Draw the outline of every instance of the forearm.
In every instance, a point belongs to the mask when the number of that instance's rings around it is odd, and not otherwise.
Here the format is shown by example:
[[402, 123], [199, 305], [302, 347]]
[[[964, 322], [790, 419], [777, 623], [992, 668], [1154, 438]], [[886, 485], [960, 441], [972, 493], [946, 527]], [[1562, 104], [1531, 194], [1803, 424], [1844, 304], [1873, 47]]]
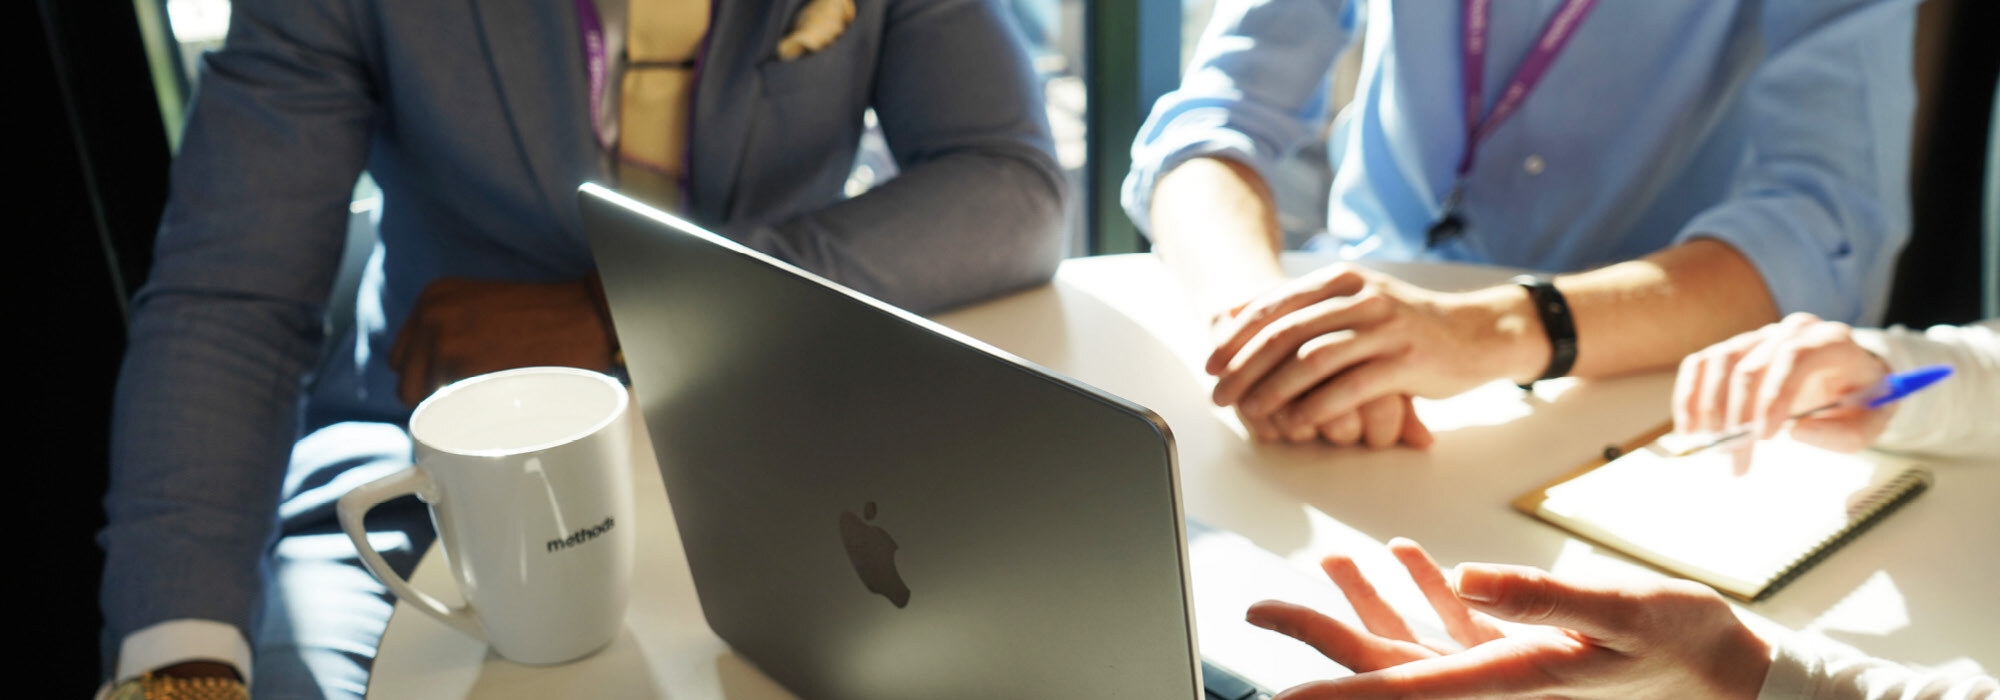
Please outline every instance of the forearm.
[[865, 194], [733, 236], [886, 302], [919, 312], [933, 311], [1049, 280], [1062, 256], [1065, 181], [1056, 158], [1041, 87], [999, 4], [974, 0], [897, 0], [887, 3], [869, 100], [901, 173]]
[[745, 237], [749, 244], [889, 303], [919, 312], [929, 312], [1049, 280], [1062, 257], [1063, 192], [1053, 159], [1025, 145], [959, 151], [910, 166], [894, 179], [859, 197], [753, 231]]
[[1754, 265], [1728, 245], [1710, 239], [1698, 238], [1639, 259], [1560, 279], [1556, 282], [1571, 304], [1579, 334], [1579, 356], [1571, 374], [1583, 377], [1600, 377], [1672, 367], [1688, 354], [1719, 341], [1777, 320], [1779, 313]]
[[1162, 176], [1150, 202], [1154, 250], [1185, 289], [1204, 316], [1217, 316], [1286, 278], [1280, 263], [1282, 240], [1274, 200], [1265, 182], [1253, 169], [1238, 162], [1219, 158], [1192, 158]]
[[178, 294], [150, 293], [137, 305], [126, 362], [121, 372], [113, 419], [111, 480], [105, 503], [109, 523], [99, 538], [106, 552], [102, 604], [111, 640], [164, 620], [194, 618], [221, 621], [248, 633], [262, 582], [259, 566], [276, 528], [276, 507], [292, 440], [297, 435], [300, 382], [316, 350], [317, 317], [309, 307]]
[[[1721, 340], [1776, 320], [1779, 314], [1756, 268], [1730, 246], [1710, 239], [1697, 238], [1636, 260], [1556, 278], [1555, 282], [1570, 307], [1578, 338], [1578, 352], [1570, 376], [1603, 377], [1672, 367], [1686, 355]], [[1488, 323], [1495, 358], [1503, 358], [1497, 374], [1523, 384], [1544, 372], [1551, 353], [1545, 332], [1524, 291], [1483, 290], [1472, 294], [1485, 314], [1497, 320]]]

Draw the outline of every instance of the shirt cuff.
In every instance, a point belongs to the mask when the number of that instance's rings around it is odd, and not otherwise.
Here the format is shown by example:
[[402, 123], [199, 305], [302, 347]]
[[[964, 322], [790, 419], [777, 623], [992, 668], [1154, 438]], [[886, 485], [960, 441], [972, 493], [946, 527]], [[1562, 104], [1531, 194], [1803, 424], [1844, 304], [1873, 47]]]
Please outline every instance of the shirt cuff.
[[1150, 238], [1151, 232], [1150, 210], [1153, 192], [1160, 177], [1186, 161], [1200, 157], [1222, 157], [1242, 163], [1253, 169], [1268, 182], [1270, 178], [1270, 164], [1259, 159], [1253, 140], [1238, 132], [1218, 128], [1212, 133], [1196, 136], [1181, 134], [1173, 140], [1135, 149], [1135, 166], [1122, 184], [1121, 203], [1138, 230]]
[[1803, 648], [1793, 640], [1786, 639], [1773, 642], [1771, 664], [1756, 700], [1801, 700], [1815, 697], [1822, 674], [1820, 669], [1821, 659], [1819, 655]]
[[1874, 445], [1879, 449], [1941, 457], [1978, 458], [2000, 452], [2000, 436], [1978, 421], [1966, 420], [1966, 416], [1989, 415], [2000, 403], [1991, 400], [2000, 393], [2000, 321], [1963, 326], [1940, 325], [1921, 332], [1901, 326], [1881, 330], [1855, 329], [1852, 337], [1857, 344], [1880, 357], [1893, 372], [1934, 364], [1951, 364], [1957, 372], [1943, 384], [1903, 399]]
[[194, 619], [175, 619], [154, 624], [127, 635], [121, 643], [113, 683], [170, 665], [191, 661], [214, 661], [230, 664], [240, 673], [246, 686], [251, 683], [252, 657], [249, 644], [241, 632], [233, 625], [212, 620]]
[[1676, 245], [1695, 238], [1711, 238], [1728, 244], [1755, 267], [1780, 315], [1804, 310], [1822, 318], [1859, 325], [1874, 323], [1886, 298], [1886, 288], [1861, 288], [1851, 271], [1858, 268], [1851, 259], [1856, 253], [1848, 242], [1827, 240], [1834, 234], [1817, 235], [1805, 232], [1816, 225], [1831, 227], [1831, 223], [1800, 222], [1785, 202], [1764, 200], [1733, 203], [1706, 211], [1687, 224], [1675, 240]]

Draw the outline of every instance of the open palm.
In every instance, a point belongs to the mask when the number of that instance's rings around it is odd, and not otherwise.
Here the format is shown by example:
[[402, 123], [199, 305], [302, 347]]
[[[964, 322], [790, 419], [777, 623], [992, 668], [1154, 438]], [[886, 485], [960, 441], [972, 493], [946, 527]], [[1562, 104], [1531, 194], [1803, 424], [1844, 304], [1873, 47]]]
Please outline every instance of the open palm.
[[[1768, 663], [1768, 646], [1740, 623], [1727, 605], [1713, 591], [1685, 581], [1645, 581], [1617, 587], [1600, 587], [1564, 581], [1532, 568], [1474, 564], [1461, 568], [1457, 587], [1416, 543], [1399, 539], [1389, 545], [1443, 622], [1452, 640], [1419, 639], [1346, 555], [1328, 556], [1322, 567], [1344, 593], [1366, 629], [1359, 629], [1307, 608], [1277, 601], [1259, 602], [1249, 610], [1248, 621], [1305, 642], [1358, 675], [1301, 685], [1280, 694], [1280, 700], [1331, 698], [1477, 698], [1527, 695], [1575, 698], [1754, 697]], [[1511, 624], [1470, 606], [1481, 606], [1512, 621], [1542, 624]]]

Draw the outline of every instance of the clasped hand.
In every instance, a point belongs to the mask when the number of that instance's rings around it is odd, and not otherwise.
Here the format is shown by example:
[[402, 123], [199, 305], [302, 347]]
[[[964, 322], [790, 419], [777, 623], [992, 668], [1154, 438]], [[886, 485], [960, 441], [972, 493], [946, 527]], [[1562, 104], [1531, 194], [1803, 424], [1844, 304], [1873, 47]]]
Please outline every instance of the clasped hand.
[[1475, 296], [1430, 291], [1362, 267], [1336, 264], [1280, 284], [1216, 321], [1217, 346], [1207, 359], [1205, 371], [1218, 378], [1212, 397], [1217, 406], [1234, 406], [1257, 439], [1302, 441], [1320, 438], [1341, 445], [1362, 443], [1379, 449], [1400, 442], [1423, 448], [1433, 438], [1411, 408], [1410, 396], [1444, 399], [1503, 375], [1495, 349], [1511, 331]]
[[1350, 557], [1335, 555], [1323, 561], [1325, 572], [1342, 591], [1366, 629], [1360, 629], [1307, 608], [1277, 601], [1260, 602], [1249, 609], [1247, 621], [1305, 642], [1358, 675], [1300, 685], [1280, 694], [1276, 700], [1547, 697], [1574, 698], [1754, 698], [1769, 667], [1770, 644], [1746, 627], [1715, 591], [1685, 580], [1652, 579], [1614, 584], [1573, 580], [1528, 567], [1481, 564], [1460, 565], [1453, 582], [1418, 544], [1399, 538], [1388, 545], [1443, 623], [1452, 641], [1417, 639], [1407, 622], [1388, 605]]
[[608, 318], [594, 277], [571, 282], [528, 283], [452, 278], [436, 279], [420, 293], [399, 331], [389, 359], [399, 376], [398, 397], [412, 407], [438, 388], [464, 378], [495, 371], [528, 366], [567, 366], [606, 372], [613, 366], [613, 350]]

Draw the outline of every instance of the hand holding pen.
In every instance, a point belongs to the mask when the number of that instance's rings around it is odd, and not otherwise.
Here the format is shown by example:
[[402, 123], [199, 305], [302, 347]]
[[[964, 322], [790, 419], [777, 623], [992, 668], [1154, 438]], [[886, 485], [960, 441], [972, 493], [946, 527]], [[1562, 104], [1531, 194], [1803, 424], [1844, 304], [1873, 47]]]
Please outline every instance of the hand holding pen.
[[[1938, 364], [1890, 374], [1875, 385], [1853, 392], [1842, 398], [1790, 415], [1785, 422], [1791, 424], [1837, 410], [1877, 410], [1897, 401], [1950, 375], [1953, 370], [1950, 365]], [[1686, 456], [1718, 448], [1736, 449], [1738, 445], [1745, 444], [1744, 438], [1759, 434], [1760, 428], [1744, 427], [1722, 434], [1709, 441], [1682, 451], [1674, 456]], [[1760, 437], [1770, 437], [1769, 433]]]
[[[1681, 365], [1674, 392], [1673, 407], [1676, 431], [1685, 434], [1741, 432], [1743, 437], [1724, 442], [1747, 448], [1751, 442], [1772, 437], [1788, 426], [1795, 440], [1838, 451], [1856, 451], [1868, 446], [1883, 432], [1895, 408], [1891, 394], [1907, 395], [1918, 378], [1933, 382], [1950, 371], [1932, 369], [1891, 382], [1892, 371], [1882, 360], [1855, 343], [1849, 326], [1796, 312], [1777, 323], [1734, 337], [1689, 356]], [[1736, 449], [1735, 457], [1738, 473], [1748, 469], [1750, 449]]]

